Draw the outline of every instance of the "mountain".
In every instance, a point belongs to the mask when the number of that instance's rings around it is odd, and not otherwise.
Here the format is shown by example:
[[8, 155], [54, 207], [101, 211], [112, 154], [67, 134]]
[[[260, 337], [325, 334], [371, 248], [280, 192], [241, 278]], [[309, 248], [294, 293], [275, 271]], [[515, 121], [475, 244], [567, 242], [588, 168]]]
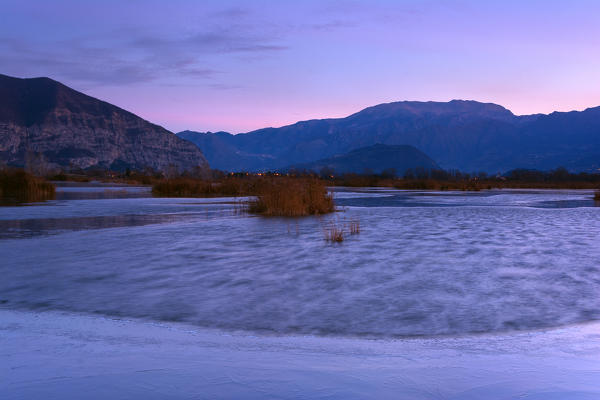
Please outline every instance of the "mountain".
[[0, 75], [0, 160], [8, 165], [23, 166], [31, 155], [42, 156], [50, 166], [123, 170], [127, 168], [141, 170], [148, 167], [159, 171], [174, 167], [180, 170], [189, 170], [199, 167], [207, 170], [208, 164], [201, 151], [194, 145], [159, 126], [152, 124], [133, 114], [110, 104], [86, 95], [48, 78], [21, 79]]
[[575, 171], [594, 170], [600, 168], [600, 107], [577, 112], [517, 116], [503, 107], [495, 104], [472, 101], [455, 100], [448, 102], [397, 102], [377, 105], [343, 118], [304, 121], [278, 128], [266, 128], [242, 134], [182, 132], [177, 135], [198, 144], [214, 168], [226, 170], [261, 170], [272, 169], [324, 159], [378, 143], [390, 145], [411, 145], [422, 151], [438, 162], [442, 168], [469, 171], [500, 172], [515, 168], [550, 169], [563, 166]]
[[248, 154], [238, 148], [235, 142], [237, 136], [226, 132], [206, 133], [200, 133], [192, 131], [177, 132], [177, 136], [193, 143], [198, 146], [209, 161], [212, 168], [220, 170], [233, 171], [258, 171], [264, 169], [266, 165], [271, 165], [274, 157], [267, 154], [262, 155], [258, 154]]
[[422, 168], [426, 170], [441, 169], [433, 160], [413, 146], [403, 145], [390, 145], [376, 144], [376, 145], [360, 148], [347, 153], [316, 161], [309, 163], [296, 165], [292, 167], [299, 170], [311, 170], [317, 172], [324, 170], [332, 170], [336, 173], [361, 173], [368, 171], [379, 174], [385, 171], [392, 171], [401, 177], [409, 169], [414, 169]]

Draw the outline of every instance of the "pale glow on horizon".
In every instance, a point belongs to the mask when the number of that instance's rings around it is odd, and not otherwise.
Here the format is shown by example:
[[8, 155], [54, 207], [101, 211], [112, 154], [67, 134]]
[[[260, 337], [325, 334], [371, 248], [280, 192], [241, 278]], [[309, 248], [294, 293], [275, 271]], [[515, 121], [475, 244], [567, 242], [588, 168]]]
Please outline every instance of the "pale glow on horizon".
[[448, 101], [455, 98], [500, 104], [518, 115], [578, 110], [600, 106], [600, 28], [600, 2], [588, 0], [552, 1], [400, 0], [252, 1], [207, 1], [175, 0], [167, 4], [158, 0], [106, 1], [99, 3], [59, 0], [53, 2], [8, 0], [2, 5], [6, 23], [0, 27], [0, 73], [21, 77], [48, 76], [81, 91], [114, 104], [175, 132], [183, 130], [244, 132], [265, 127], [287, 125], [301, 120], [345, 117], [364, 108], [393, 101]]

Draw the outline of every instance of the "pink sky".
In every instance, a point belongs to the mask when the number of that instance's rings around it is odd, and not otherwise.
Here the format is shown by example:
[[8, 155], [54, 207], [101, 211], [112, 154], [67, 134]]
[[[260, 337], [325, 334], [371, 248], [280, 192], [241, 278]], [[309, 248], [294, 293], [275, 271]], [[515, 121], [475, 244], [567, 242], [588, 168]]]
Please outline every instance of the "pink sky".
[[6, 22], [0, 29], [0, 73], [23, 77], [47, 76], [131, 111], [171, 130], [225, 130], [237, 133], [268, 126], [278, 126], [306, 119], [345, 116], [368, 106], [390, 101], [470, 99], [501, 104], [517, 114], [578, 110], [600, 105], [600, 3], [596, 1], [438, 1], [434, 0], [378, 1], [195, 1], [177, 0], [170, 2], [133, 0], [126, 3], [115, 0], [92, 3], [69, 0], [27, 2], [8, 0], [3, 7]]

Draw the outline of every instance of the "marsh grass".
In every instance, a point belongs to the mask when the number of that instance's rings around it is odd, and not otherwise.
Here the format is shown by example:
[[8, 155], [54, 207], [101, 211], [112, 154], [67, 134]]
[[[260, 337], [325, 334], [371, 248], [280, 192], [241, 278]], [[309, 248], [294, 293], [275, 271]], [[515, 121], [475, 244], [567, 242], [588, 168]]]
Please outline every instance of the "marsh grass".
[[55, 198], [55, 186], [41, 178], [35, 176], [20, 169], [7, 169], [5, 170], [0, 170], [0, 202], [4, 204], [39, 202]]
[[250, 202], [249, 207], [249, 212], [265, 216], [274, 216], [295, 217], [326, 214], [335, 211], [333, 199], [332, 195], [328, 193], [327, 188], [323, 182], [317, 179], [309, 178], [302, 178], [282, 177], [274, 178], [268, 177], [258, 181], [255, 187], [256, 193], [256, 199]]
[[324, 229], [325, 240], [329, 242], [340, 243], [344, 241], [345, 236], [343, 228], [340, 227], [334, 224], [332, 224]]
[[323, 230], [324, 238], [327, 242], [340, 243], [344, 241], [347, 235], [356, 235], [361, 232], [360, 223], [359, 219], [353, 219], [349, 221], [335, 219], [323, 226]]
[[353, 235], [359, 234], [361, 229], [360, 228], [360, 221], [358, 220], [353, 220], [348, 223], [349, 232], [352, 236]]
[[157, 196], [168, 197], [200, 197], [223, 196], [244, 196], [255, 193], [256, 179], [226, 178], [222, 180], [212, 181], [192, 178], [178, 177], [179, 178], [163, 179], [153, 184], [152, 193]]
[[316, 178], [279, 176], [253, 176], [249, 177], [229, 177], [213, 181], [181, 177], [160, 180], [153, 185], [152, 192], [155, 196], [170, 197], [255, 196], [256, 198], [248, 203], [235, 208], [241, 212], [245, 211], [265, 216], [274, 216], [295, 217], [326, 214], [335, 211], [333, 197], [329, 194], [324, 182]]

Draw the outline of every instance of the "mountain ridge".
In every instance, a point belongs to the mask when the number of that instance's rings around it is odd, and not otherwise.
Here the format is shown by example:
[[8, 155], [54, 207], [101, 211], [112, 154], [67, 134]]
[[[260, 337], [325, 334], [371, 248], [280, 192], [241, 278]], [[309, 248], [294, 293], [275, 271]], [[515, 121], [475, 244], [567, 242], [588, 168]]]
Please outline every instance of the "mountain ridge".
[[208, 164], [201, 151], [162, 127], [145, 120], [128, 111], [75, 90], [57, 81], [46, 77], [22, 79], [0, 74], [0, 159], [9, 165], [25, 166], [29, 152], [42, 156], [49, 165], [55, 168], [143, 169], [148, 168], [163, 171], [174, 167], [179, 170], [208, 169]]
[[518, 116], [500, 105], [469, 100], [454, 100], [447, 102], [420, 102], [408, 101], [385, 103], [366, 108], [346, 117], [308, 120], [276, 128], [265, 128], [234, 135], [222, 131], [217, 134], [188, 131], [181, 132], [177, 135], [195, 143], [202, 149], [214, 168], [230, 170], [255, 170], [276, 169], [292, 164], [301, 164], [349, 152], [354, 149], [380, 143], [391, 145], [411, 145], [425, 153], [446, 169], [457, 169], [468, 171], [500, 172], [515, 168], [550, 169], [563, 166], [575, 171], [591, 171], [600, 167], [600, 107], [591, 107], [581, 111], [559, 112]]

